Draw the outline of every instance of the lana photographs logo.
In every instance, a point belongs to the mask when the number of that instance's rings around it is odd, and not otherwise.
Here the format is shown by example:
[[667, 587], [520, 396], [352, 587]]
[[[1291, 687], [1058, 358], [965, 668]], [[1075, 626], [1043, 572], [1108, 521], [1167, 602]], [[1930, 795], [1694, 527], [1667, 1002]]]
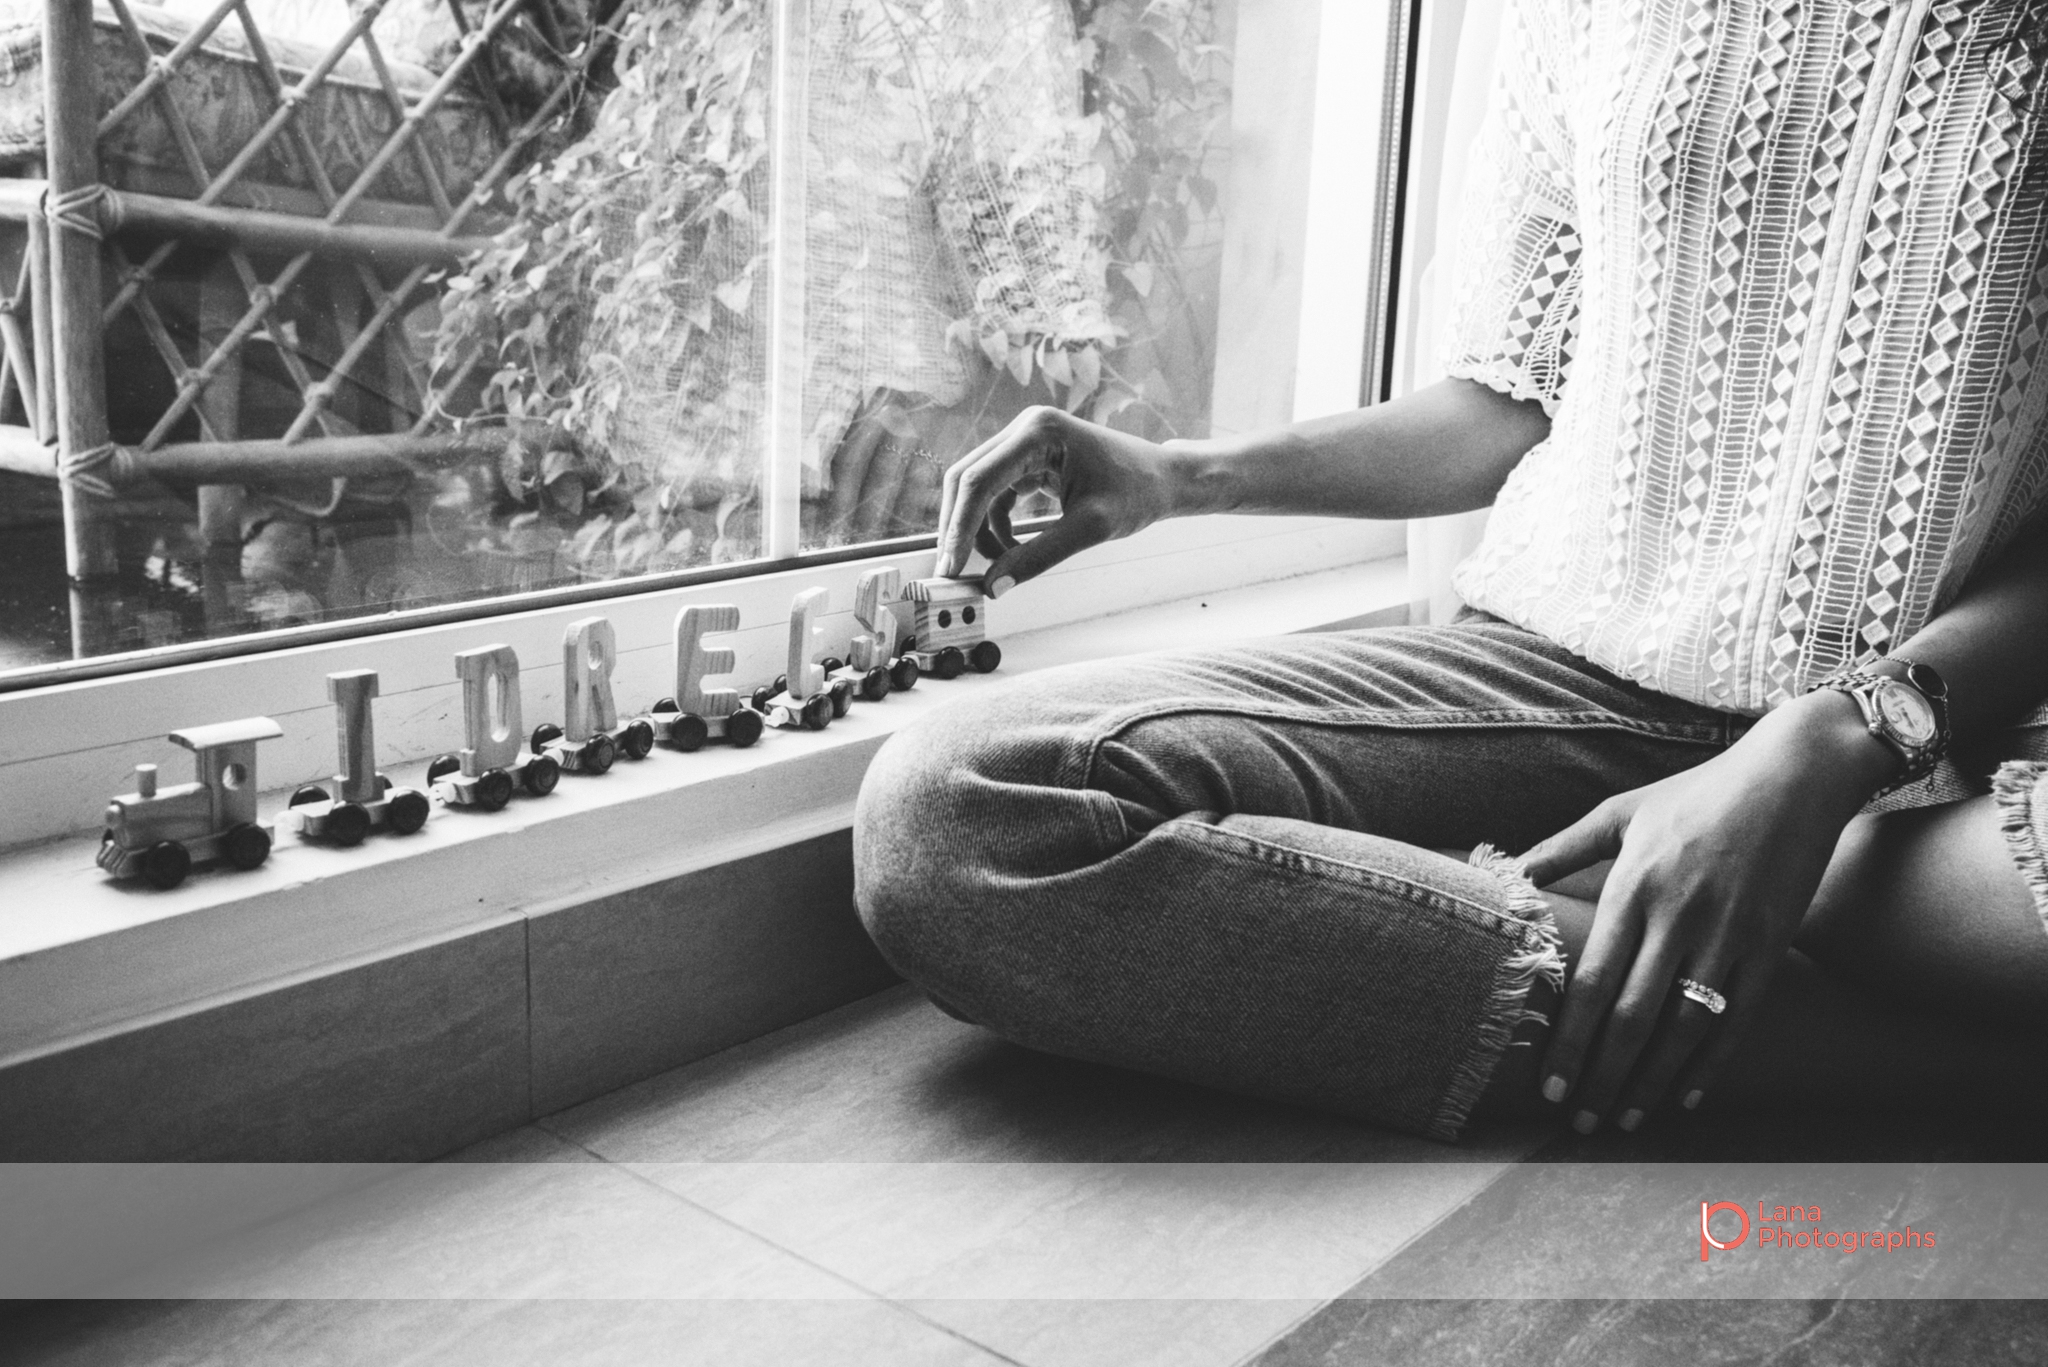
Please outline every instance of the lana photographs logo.
[[[1767, 1205], [1762, 1200], [1756, 1201], [1754, 1226], [1748, 1207], [1729, 1201], [1702, 1202], [1699, 1207], [1700, 1260], [1706, 1263], [1712, 1251], [1729, 1252], [1742, 1246], [1755, 1231], [1757, 1248], [1818, 1249], [1847, 1253], [1936, 1247], [1936, 1234], [1908, 1226], [1901, 1230], [1843, 1230], [1822, 1228], [1824, 1216], [1820, 1205]], [[1731, 1211], [1739, 1223], [1731, 1238], [1717, 1237], [1713, 1227], [1716, 1215]], [[1722, 1235], [1730, 1233], [1729, 1222], [1719, 1222]]]

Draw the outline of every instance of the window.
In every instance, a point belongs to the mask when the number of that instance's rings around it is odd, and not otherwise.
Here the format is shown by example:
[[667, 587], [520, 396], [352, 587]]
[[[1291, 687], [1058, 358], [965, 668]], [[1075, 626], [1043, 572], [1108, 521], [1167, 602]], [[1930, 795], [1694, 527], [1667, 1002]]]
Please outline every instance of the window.
[[[1370, 45], [1377, 77], [1391, 36], [1326, 0], [1262, 4], [1246, 24], [1235, 0], [547, 0], [543, 3], [101, 0], [89, 30], [52, 34], [59, 68], [0, 90], [0, 150], [15, 180], [0, 185], [0, 341], [0, 684], [61, 677], [60, 661], [144, 664], [546, 601], [757, 571], [930, 533], [942, 468], [1031, 403], [1051, 403], [1158, 438], [1292, 417], [1256, 391], [1291, 389], [1293, 326], [1302, 316], [1301, 254], [1311, 140], [1321, 176], [1380, 186], [1378, 146], [1334, 139], [1311, 80], [1319, 36]], [[1350, 67], [1350, 94], [1378, 118], [1388, 92]], [[81, 75], [98, 86], [95, 110], [63, 95]], [[81, 479], [56, 480], [58, 431]], [[15, 60], [40, 65], [39, 35]], [[47, 183], [56, 216], [34, 211]]]

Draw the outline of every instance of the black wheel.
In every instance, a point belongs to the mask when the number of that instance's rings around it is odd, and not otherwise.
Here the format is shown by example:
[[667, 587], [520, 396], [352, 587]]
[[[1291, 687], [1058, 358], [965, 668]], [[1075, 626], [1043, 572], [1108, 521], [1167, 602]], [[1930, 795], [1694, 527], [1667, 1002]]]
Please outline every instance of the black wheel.
[[889, 680], [896, 691], [906, 691], [914, 687], [921, 676], [921, 671], [916, 659], [906, 655], [894, 661], [889, 669]]
[[768, 686], [762, 686], [754, 690], [747, 700], [750, 707], [756, 712], [765, 714], [769, 703], [778, 691]]
[[474, 804], [486, 811], [496, 811], [505, 807], [513, 795], [514, 783], [511, 775], [502, 769], [491, 769], [478, 776], [473, 788]]
[[461, 764], [457, 756], [450, 754], [444, 754], [431, 761], [426, 776], [429, 783], [460, 772]]
[[841, 658], [829, 656], [819, 662], [822, 670], [828, 676], [846, 667], [847, 662]]
[[265, 862], [271, 850], [271, 838], [267, 830], [259, 826], [243, 823], [229, 829], [222, 838], [221, 849], [226, 859], [237, 868], [245, 871], [252, 870]]
[[295, 790], [288, 801], [288, 807], [295, 807], [312, 803], [328, 801], [330, 796], [327, 790], [318, 785], [305, 785]]
[[426, 795], [415, 790], [407, 790], [398, 793], [389, 799], [386, 809], [386, 824], [392, 832], [399, 835], [408, 835], [418, 832], [428, 820], [430, 803]]
[[770, 696], [786, 692], [788, 688], [788, 678], [787, 674], [777, 675], [770, 686]]
[[760, 737], [764, 728], [764, 720], [760, 713], [749, 709], [740, 709], [728, 715], [725, 721], [726, 738], [734, 747], [743, 748], [753, 745]]
[[637, 719], [623, 728], [618, 738], [618, 747], [623, 757], [636, 761], [646, 758], [652, 751], [656, 741], [652, 723], [644, 719]]
[[916, 650], [916, 637], [912, 635], [906, 635], [897, 643], [897, 649], [900, 655], [908, 655]]
[[804, 700], [800, 709], [801, 724], [806, 729], [821, 731], [829, 725], [835, 714], [832, 697], [820, 693]]
[[564, 733], [561, 727], [552, 723], [542, 723], [535, 728], [530, 738], [530, 750], [538, 756], [548, 743], [562, 738]]
[[603, 733], [595, 734], [581, 746], [578, 755], [579, 766], [582, 771], [595, 775], [607, 773], [617, 759], [618, 747], [610, 735]]
[[992, 672], [998, 668], [1002, 657], [1001, 649], [995, 642], [985, 640], [976, 644], [969, 653], [968, 660], [973, 669], [982, 673]]
[[657, 700], [649, 710], [655, 713], [672, 713], [680, 710], [678, 701], [672, 697], [664, 697]]
[[874, 702], [885, 701], [892, 689], [890, 675], [887, 669], [878, 666], [868, 670], [864, 675], [859, 690], [859, 696], [864, 700]]
[[937, 653], [934, 660], [933, 673], [942, 680], [950, 680], [958, 678], [964, 671], [966, 666], [966, 658], [957, 647], [946, 647]]
[[191, 870], [191, 859], [188, 849], [180, 842], [168, 840], [152, 846], [140, 857], [139, 870], [146, 881], [160, 890], [168, 890], [180, 884]]
[[371, 818], [367, 809], [359, 804], [350, 802], [337, 805], [328, 815], [325, 825], [325, 836], [339, 845], [352, 846], [359, 844], [365, 839], [371, 828]]
[[394, 785], [392, 779], [386, 774], [379, 772], [377, 776], [380, 794], [389, 793]]
[[524, 785], [533, 796], [546, 796], [554, 791], [561, 775], [561, 766], [553, 757], [545, 755], [540, 755], [533, 758], [525, 768], [523, 776]]
[[692, 752], [701, 748], [709, 736], [708, 726], [704, 718], [695, 714], [680, 714], [669, 724], [669, 742], [681, 751]]
[[848, 681], [838, 679], [827, 689], [825, 696], [829, 699], [834, 718], [844, 717], [850, 711], [853, 698], [854, 689]]

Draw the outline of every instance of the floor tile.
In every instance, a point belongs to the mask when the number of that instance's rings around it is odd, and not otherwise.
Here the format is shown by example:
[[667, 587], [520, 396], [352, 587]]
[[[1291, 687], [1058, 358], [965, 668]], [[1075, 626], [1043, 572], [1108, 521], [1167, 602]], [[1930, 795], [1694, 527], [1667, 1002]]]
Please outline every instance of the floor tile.
[[540, 1125], [614, 1160], [653, 1162], [781, 1161], [1366, 1162], [1490, 1162], [1527, 1152], [1543, 1129], [1505, 1126], [1455, 1148], [1395, 1134], [1358, 1121], [1029, 1051], [939, 1013], [914, 988], [903, 986], [542, 1120]]
[[1765, 1301], [1577, 1300], [1548, 1301], [1343, 1301], [1260, 1354], [1256, 1367], [1496, 1367], [1502, 1363], [1555, 1364], [1559, 1367], [1642, 1367], [1646, 1364], [1685, 1364], [1689, 1367], [1925, 1367], [1929, 1364], [1967, 1364], [1971, 1367], [2035, 1367], [2048, 1359], [2048, 1309], [2026, 1301], [1769, 1300]]
[[1003, 1360], [900, 1308], [876, 1301], [200, 1301], [175, 1304], [51, 1302], [8, 1326], [9, 1337], [0, 1343], [0, 1362], [10, 1367], [668, 1367], [793, 1367], [997, 1367]]
[[420, 1166], [370, 1188], [228, 1238], [108, 1289], [119, 1298], [357, 1298], [832, 1299], [859, 1295], [854, 1288], [616, 1167], [583, 1162], [480, 1162]]

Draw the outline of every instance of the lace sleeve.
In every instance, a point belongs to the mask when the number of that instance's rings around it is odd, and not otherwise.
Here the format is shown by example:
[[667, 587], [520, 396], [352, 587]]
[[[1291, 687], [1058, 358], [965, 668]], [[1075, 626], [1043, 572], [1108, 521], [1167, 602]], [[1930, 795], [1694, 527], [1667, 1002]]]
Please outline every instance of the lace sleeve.
[[1511, 15], [1501, 39], [1499, 69], [1485, 122], [1472, 148], [1455, 248], [1451, 310], [1442, 360], [1447, 374], [1485, 384], [1519, 399], [1535, 399], [1554, 414], [1568, 372], [1577, 332], [1581, 249], [1571, 181], [1572, 145], [1565, 100], [1573, 29], [1566, 0], [1523, 0], [1510, 4]]

